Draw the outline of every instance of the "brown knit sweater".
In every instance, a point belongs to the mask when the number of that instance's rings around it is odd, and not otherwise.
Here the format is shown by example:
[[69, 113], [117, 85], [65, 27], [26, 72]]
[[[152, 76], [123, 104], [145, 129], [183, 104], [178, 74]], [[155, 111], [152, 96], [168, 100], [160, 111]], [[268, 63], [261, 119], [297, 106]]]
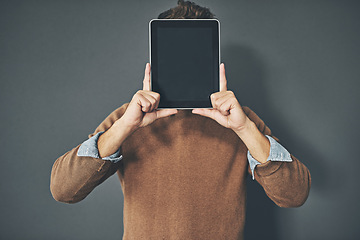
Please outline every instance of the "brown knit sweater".
[[[250, 173], [247, 158], [247, 148], [238, 136], [231, 130], [223, 127], [211, 119], [193, 114], [188, 110], [181, 110], [178, 114], [158, 120], [146, 127], [139, 129], [126, 139], [122, 146], [123, 159], [117, 163], [95, 158], [77, 156], [79, 145], [56, 160], [52, 169], [50, 186], [54, 199], [61, 202], [74, 203], [81, 201], [97, 186], [116, 172], [120, 180], [124, 196], [124, 239], [243, 239], [246, 193], [246, 176]], [[293, 162], [280, 162], [270, 161], [255, 168], [255, 178], [264, 189], [268, 197], [281, 207], [296, 207], [302, 205], [308, 197], [311, 181], [309, 170], [291, 154]], [[100, 131], [106, 131], [126, 111], [127, 103], [109, 115], [89, 137]], [[246, 106], [242, 108], [262, 133], [273, 137], [270, 130], [258, 116]]]

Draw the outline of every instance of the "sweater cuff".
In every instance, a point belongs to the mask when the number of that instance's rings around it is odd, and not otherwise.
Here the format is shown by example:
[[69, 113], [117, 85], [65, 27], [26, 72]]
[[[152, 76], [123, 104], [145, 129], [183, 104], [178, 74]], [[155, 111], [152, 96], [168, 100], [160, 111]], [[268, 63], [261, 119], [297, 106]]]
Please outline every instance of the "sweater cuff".
[[77, 156], [88, 157], [96, 158], [104, 160], [108, 160], [114, 163], [116, 163], [122, 159], [122, 155], [120, 153], [120, 148], [113, 154], [109, 156], [101, 158], [100, 158], [98, 149], [97, 145], [98, 137], [105, 132], [101, 131], [103, 132], [99, 132], [87, 140], [82, 143], [78, 150], [77, 155]]
[[267, 135], [264, 135], [269, 139], [270, 143], [270, 151], [269, 156], [265, 163], [262, 164], [255, 159], [250, 153], [248, 150], [247, 155], [247, 156], [251, 171], [252, 175], [252, 179], [254, 180], [254, 171], [256, 166], [259, 165], [258, 168], [258, 174], [261, 175], [268, 175], [274, 172], [279, 168], [283, 161], [284, 162], [291, 162], [292, 160], [290, 153], [279, 143], [271, 137]]

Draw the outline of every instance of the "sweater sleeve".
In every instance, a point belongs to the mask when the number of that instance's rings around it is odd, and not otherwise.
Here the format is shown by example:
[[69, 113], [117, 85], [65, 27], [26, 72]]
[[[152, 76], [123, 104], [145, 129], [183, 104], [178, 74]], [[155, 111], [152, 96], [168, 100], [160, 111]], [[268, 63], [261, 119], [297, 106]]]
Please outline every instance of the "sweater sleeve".
[[[77, 154], [81, 145], [79, 145], [58, 158], [54, 163], [52, 168], [50, 182], [50, 190], [54, 199], [61, 202], [68, 203], [75, 203], [82, 200], [97, 186], [103, 182], [117, 171], [121, 164], [121, 161], [115, 163], [110, 161], [105, 161], [99, 158], [84, 156], [78, 156]], [[120, 118], [124, 113], [128, 105], [129, 104], [124, 104], [109, 115], [96, 129], [93, 133], [88, 135], [88, 139], [100, 132], [104, 132], [112, 126], [114, 122]]]
[[98, 144], [98, 140], [100, 136], [105, 132], [102, 131], [97, 133], [82, 143], [79, 148], [77, 154], [79, 156], [88, 157], [99, 158], [103, 160], [113, 161], [111, 162], [115, 163], [122, 159], [122, 155], [120, 153], [121, 148], [120, 148], [114, 153], [106, 157], [100, 157], [97, 144]]
[[[292, 161], [287, 162], [279, 161], [268, 161], [265, 163], [257, 165], [254, 172], [254, 176], [256, 180], [263, 188], [268, 197], [276, 204], [281, 207], [298, 207], [304, 204], [309, 194], [311, 183], [311, 176], [307, 167], [294, 156], [290, 154]], [[265, 135], [270, 136], [279, 143], [279, 139], [272, 135], [271, 131], [259, 117], [248, 107], [243, 107], [243, 109], [246, 114], [256, 125], [259, 130]], [[251, 170], [249, 166], [248, 170], [251, 175]]]

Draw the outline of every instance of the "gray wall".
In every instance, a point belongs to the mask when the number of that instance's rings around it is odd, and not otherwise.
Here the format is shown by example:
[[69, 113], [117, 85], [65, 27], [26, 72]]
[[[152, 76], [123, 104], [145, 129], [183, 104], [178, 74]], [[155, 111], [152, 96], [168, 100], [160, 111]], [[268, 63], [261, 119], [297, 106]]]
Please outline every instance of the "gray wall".
[[[122, 192], [116, 174], [107, 180], [80, 203], [73, 205], [59, 203], [52, 199], [49, 189], [50, 170], [55, 159], [83, 141], [110, 112], [125, 102], [140, 88], [145, 64], [148, 60], [148, 21], [176, 4], [176, 0], [127, 1], [6, 1], [0, 0], [0, 108], [1, 158], [0, 239], [122, 239]], [[246, 239], [359, 239], [359, 182], [357, 176], [359, 169], [359, 146], [360, 4], [356, 1], [238, 1], [213, 1], [200, 0], [198, 4], [209, 7], [221, 20], [222, 59], [226, 66], [229, 88], [234, 91], [241, 104], [251, 107], [267, 124], [285, 147], [309, 167], [313, 182], [309, 198], [305, 205], [296, 209], [281, 209], [271, 202], [257, 183], [249, 180]]]

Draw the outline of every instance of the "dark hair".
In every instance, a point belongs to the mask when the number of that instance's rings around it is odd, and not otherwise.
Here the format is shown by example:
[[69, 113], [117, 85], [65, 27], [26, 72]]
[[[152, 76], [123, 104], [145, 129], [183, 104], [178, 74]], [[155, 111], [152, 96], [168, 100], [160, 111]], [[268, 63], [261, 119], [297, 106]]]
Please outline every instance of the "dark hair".
[[209, 9], [198, 5], [193, 2], [181, 0], [178, 0], [178, 6], [175, 7], [163, 12], [159, 14], [158, 19], [210, 19], [214, 18], [215, 14], [211, 13]]

